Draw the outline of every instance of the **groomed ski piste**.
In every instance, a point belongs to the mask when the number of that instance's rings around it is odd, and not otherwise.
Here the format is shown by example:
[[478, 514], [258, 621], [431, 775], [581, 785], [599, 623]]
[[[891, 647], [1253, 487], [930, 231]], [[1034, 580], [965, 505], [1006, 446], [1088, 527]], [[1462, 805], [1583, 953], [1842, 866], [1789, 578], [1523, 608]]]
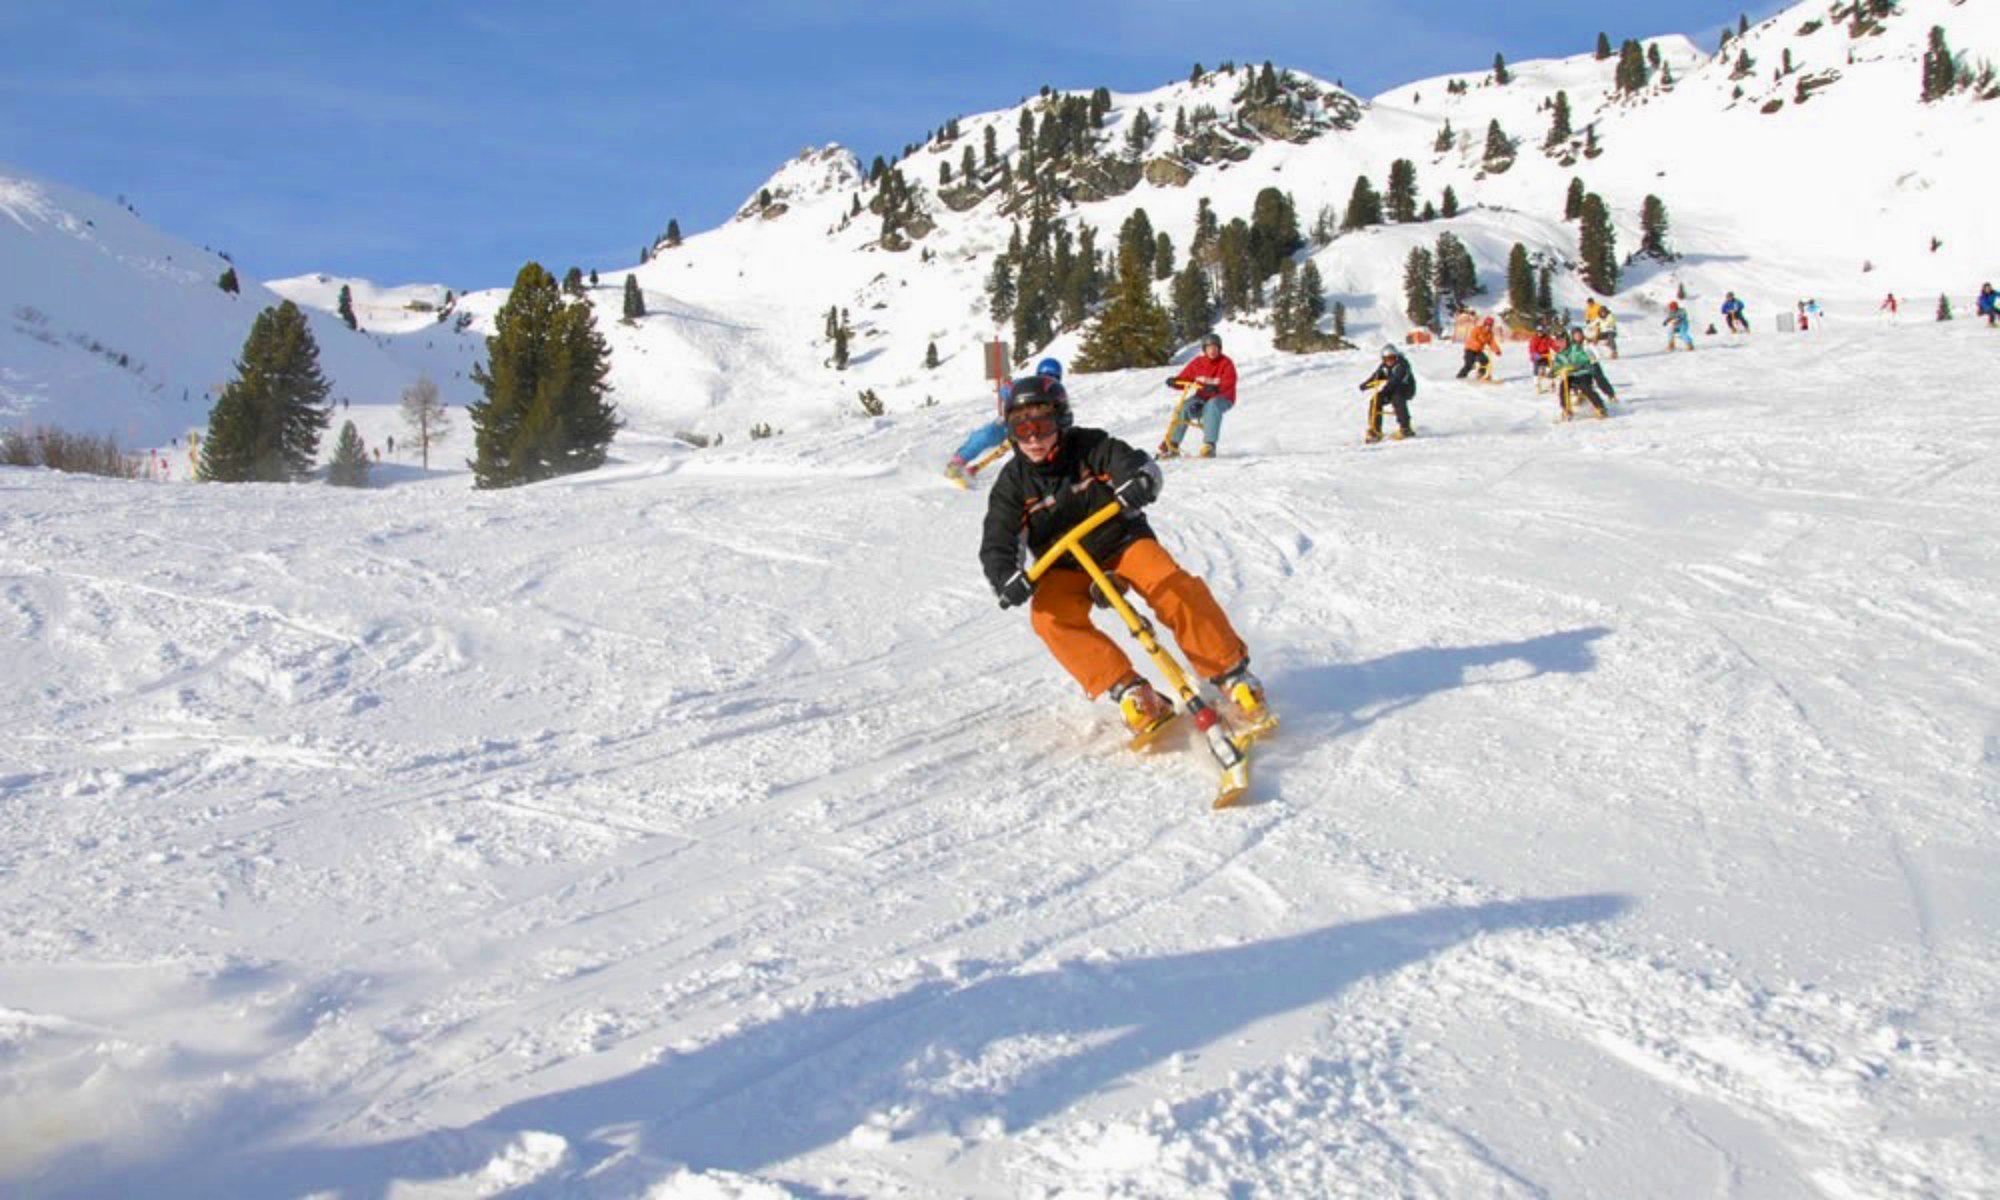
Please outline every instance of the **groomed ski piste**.
[[[0, 1190], [13, 1197], [1546, 1196], [1950, 1197], [2000, 1193], [2000, 508], [2000, 334], [1974, 323], [1836, 321], [1808, 335], [1761, 332], [1670, 357], [1629, 326], [1612, 419], [1559, 425], [1509, 355], [1500, 389], [1452, 383], [1453, 349], [1418, 349], [1417, 441], [1360, 446], [1367, 354], [1250, 359], [1218, 460], [1172, 462], [1154, 522], [1243, 628], [1286, 726], [1259, 754], [1250, 804], [1211, 813], [1212, 764], [1194, 744], [1132, 756], [1109, 703], [1085, 701], [1014, 612], [997, 611], [974, 561], [984, 496], [947, 487], [937, 467], [978, 413], [951, 404], [702, 451], [628, 435], [604, 471], [502, 493], [471, 492], [465, 472], [398, 469], [381, 488], [161, 486], [0, 469], [0, 913]], [[1079, 419], [1150, 446], [1167, 409], [1158, 371], [1073, 379]]]

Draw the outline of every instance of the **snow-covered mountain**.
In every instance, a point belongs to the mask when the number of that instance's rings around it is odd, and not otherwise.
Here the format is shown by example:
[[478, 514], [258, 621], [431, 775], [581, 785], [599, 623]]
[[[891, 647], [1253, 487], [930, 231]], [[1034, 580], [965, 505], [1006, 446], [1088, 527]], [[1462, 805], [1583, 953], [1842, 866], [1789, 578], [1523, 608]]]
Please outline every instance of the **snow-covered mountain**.
[[[1652, 193], [1668, 204], [1678, 262], [1632, 264], [1614, 306], [1641, 320], [1680, 289], [1704, 312], [1733, 289], [1763, 318], [1812, 296], [1836, 314], [1869, 314], [1887, 291], [1928, 304], [2000, 272], [1987, 171], [2000, 106], [1965, 94], [1920, 104], [1919, 64], [1931, 25], [1940, 25], [1970, 67], [2000, 57], [2000, 17], [1990, 4], [1908, 0], [1891, 15], [1859, 26], [1846, 6], [1804, 3], [1758, 25], [1711, 57], [1676, 36], [1644, 43], [1666, 68], [1635, 96], [1614, 87], [1615, 55], [1514, 63], [1504, 86], [1487, 69], [1414, 82], [1364, 102], [1323, 81], [1287, 72], [1288, 107], [1247, 100], [1248, 66], [1135, 94], [1111, 94], [1091, 150], [1063, 165], [1056, 220], [1095, 228], [1102, 249], [1136, 208], [1185, 255], [1201, 199], [1224, 220], [1247, 215], [1261, 188], [1286, 190], [1305, 223], [1327, 205], [1343, 209], [1358, 174], [1382, 186], [1395, 159], [1416, 163], [1420, 195], [1435, 204], [1449, 185], [1464, 211], [1448, 220], [1368, 228], [1310, 252], [1355, 335], [1375, 340], [1404, 332], [1400, 280], [1407, 251], [1449, 230], [1471, 249], [1492, 305], [1500, 302], [1507, 252], [1518, 241], [1543, 260], [1575, 265], [1576, 225], [1561, 218], [1570, 179], [1580, 177], [1611, 206], [1623, 252], [1637, 247], [1640, 202]], [[980, 392], [978, 344], [996, 333], [982, 288], [993, 258], [1023, 219], [1024, 186], [983, 165], [971, 186], [960, 168], [968, 146], [982, 164], [989, 136], [1002, 163], [1021, 166], [1017, 137], [1024, 109], [1044, 118], [1063, 93], [957, 120], [894, 165], [913, 191], [914, 228], [888, 248], [880, 238], [882, 188], [838, 145], [805, 151], [750, 194], [735, 218], [635, 265], [590, 264], [619, 403], [635, 438], [681, 431], [740, 436], [753, 422], [797, 430], [856, 415], [855, 392], [874, 388], [894, 410]], [[0, 297], [9, 319], [0, 332], [0, 419], [97, 426], [155, 442], [200, 422], [253, 313], [276, 293], [330, 314], [343, 283], [352, 289], [364, 335], [316, 322], [335, 390], [358, 404], [386, 404], [417, 370], [429, 371], [457, 403], [505, 288], [456, 295], [450, 321], [435, 322], [447, 289], [306, 275], [224, 298], [211, 284], [227, 263], [148, 228], [115, 206], [12, 170], [0, 174]], [[847, 310], [857, 335], [848, 369], [834, 371], [823, 327], [829, 306]], [[1494, 121], [1519, 145], [1514, 165], [1495, 174], [1482, 163], [1487, 126]], [[1576, 138], [1553, 150], [1541, 149], [1557, 92], [1567, 97]], [[1238, 357], [1269, 352], [1256, 316], [1224, 331]], [[632, 327], [618, 323], [627, 273], [645, 290], [650, 315]], [[1557, 303], [1579, 308], [1587, 292], [1571, 269], [1556, 279]], [[1032, 351], [1073, 352], [1074, 329]], [[1130, 135], [1143, 113], [1152, 131], [1137, 145]], [[932, 342], [944, 361], [932, 371], [921, 365]]]

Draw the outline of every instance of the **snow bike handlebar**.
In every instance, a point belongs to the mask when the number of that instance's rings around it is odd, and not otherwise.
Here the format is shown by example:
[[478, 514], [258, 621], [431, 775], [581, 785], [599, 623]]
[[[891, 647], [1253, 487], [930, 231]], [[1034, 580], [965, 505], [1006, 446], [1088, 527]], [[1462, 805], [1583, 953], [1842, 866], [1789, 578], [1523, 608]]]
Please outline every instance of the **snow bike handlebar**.
[[1036, 581], [1065, 555], [1074, 553], [1094, 579], [1103, 573], [1094, 561], [1079, 550], [1082, 539], [1119, 514], [1123, 507], [1120, 503], [1114, 501], [1105, 505], [1068, 532], [1036, 560], [1027, 570], [1027, 577], [1031, 582]]

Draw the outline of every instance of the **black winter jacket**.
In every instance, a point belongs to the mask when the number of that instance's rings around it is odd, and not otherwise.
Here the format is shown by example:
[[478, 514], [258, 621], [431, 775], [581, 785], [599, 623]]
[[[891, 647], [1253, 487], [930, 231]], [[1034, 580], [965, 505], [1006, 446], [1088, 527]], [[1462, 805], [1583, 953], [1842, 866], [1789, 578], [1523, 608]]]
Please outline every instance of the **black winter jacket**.
[[1397, 399], [1410, 400], [1416, 393], [1416, 381], [1408, 360], [1399, 356], [1390, 363], [1383, 364], [1366, 380], [1360, 385], [1364, 390], [1371, 384], [1380, 381], [1386, 382], [1380, 395], [1383, 402], [1392, 402]]
[[[1149, 456], [1099, 429], [1073, 428], [1062, 433], [1057, 453], [1047, 463], [1034, 463], [1017, 451], [994, 480], [979, 553], [984, 573], [995, 590], [1097, 510], [1116, 499], [1113, 488], [1138, 474], [1151, 472], [1155, 491], [1159, 486], [1158, 469]], [[1108, 572], [1113, 559], [1134, 541], [1154, 536], [1144, 516], [1124, 512], [1093, 531], [1081, 544]], [[1081, 569], [1066, 555], [1059, 565], [1060, 569]]]

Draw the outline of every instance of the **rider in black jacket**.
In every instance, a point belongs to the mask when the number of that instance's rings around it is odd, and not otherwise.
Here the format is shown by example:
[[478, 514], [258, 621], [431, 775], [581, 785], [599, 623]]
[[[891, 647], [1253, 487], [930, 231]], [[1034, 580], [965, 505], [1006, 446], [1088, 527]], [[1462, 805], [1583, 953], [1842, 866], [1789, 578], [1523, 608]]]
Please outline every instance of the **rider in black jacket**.
[[1035, 582], [1028, 581], [1024, 566], [1105, 505], [1116, 501], [1124, 511], [1085, 537], [1081, 547], [1112, 576], [1135, 590], [1169, 629], [1193, 666], [1252, 718], [1263, 715], [1263, 687], [1248, 670], [1248, 651], [1203, 581], [1187, 573], [1158, 542], [1149, 523], [1138, 511], [1158, 496], [1163, 481], [1159, 466], [1151, 458], [1102, 430], [1073, 428], [1067, 395], [1060, 382], [1036, 376], [1015, 381], [1005, 417], [1016, 452], [994, 481], [980, 551], [981, 565], [1003, 608], [1031, 602], [1032, 625], [1058, 660], [1092, 698], [1110, 691], [1134, 732], [1145, 733], [1172, 715], [1172, 709], [1135, 670], [1120, 646], [1091, 624], [1090, 578], [1067, 556]]

